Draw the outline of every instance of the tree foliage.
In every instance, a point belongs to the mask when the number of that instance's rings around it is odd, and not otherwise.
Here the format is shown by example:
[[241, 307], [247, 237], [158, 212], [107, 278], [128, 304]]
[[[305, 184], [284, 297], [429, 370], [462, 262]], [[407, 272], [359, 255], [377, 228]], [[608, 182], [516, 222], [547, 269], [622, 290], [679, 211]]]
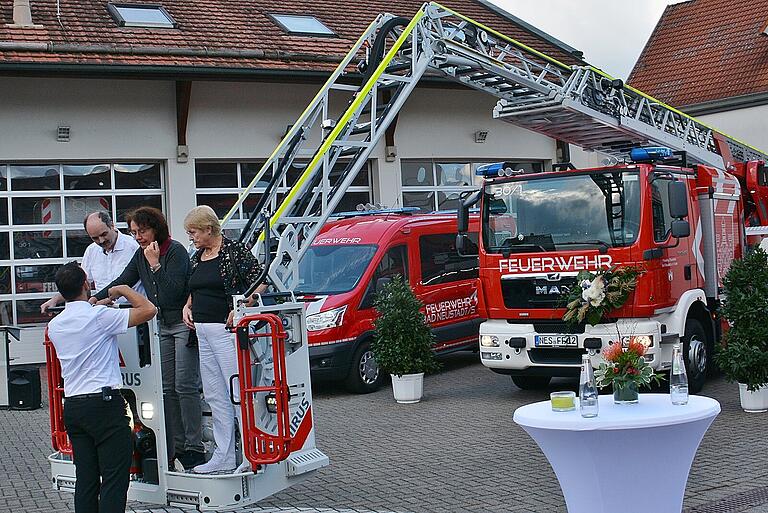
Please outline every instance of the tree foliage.
[[377, 294], [374, 305], [379, 315], [375, 321], [375, 336], [371, 346], [377, 362], [382, 369], [391, 374], [398, 376], [436, 371], [439, 367], [432, 350], [434, 337], [421, 310], [422, 305], [409, 286], [400, 276], [396, 276]]
[[723, 281], [725, 298], [722, 314], [731, 326], [724, 338], [724, 345], [718, 349], [714, 359], [728, 380], [746, 384], [749, 390], [754, 391], [763, 386], [768, 385], [768, 256], [761, 248], [756, 248], [740, 260], [734, 260]]

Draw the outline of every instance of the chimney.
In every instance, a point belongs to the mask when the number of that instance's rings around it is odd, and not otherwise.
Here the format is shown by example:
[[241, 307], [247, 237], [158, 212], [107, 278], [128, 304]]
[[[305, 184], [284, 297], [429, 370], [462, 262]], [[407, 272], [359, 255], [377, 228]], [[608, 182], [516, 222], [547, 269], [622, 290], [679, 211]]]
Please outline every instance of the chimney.
[[29, 0], [14, 0], [13, 9], [13, 24], [8, 26], [15, 27], [36, 27], [33, 23], [31, 13], [30, 4]]

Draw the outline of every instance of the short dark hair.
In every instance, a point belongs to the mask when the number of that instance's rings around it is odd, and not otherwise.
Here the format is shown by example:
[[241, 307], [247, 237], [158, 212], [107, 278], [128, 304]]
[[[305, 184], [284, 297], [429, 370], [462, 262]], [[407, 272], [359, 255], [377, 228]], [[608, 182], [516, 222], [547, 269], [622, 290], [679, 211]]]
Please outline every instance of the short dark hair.
[[87, 214], [83, 222], [84, 229], [88, 230], [87, 229], [87, 222], [89, 218], [94, 214], [98, 215], [99, 219], [108, 227], [113, 227], [114, 223], [111, 216], [107, 211], [102, 210]]
[[130, 211], [126, 216], [126, 221], [130, 227], [132, 221], [140, 228], [150, 228], [154, 230], [155, 234], [155, 238], [158, 244], [163, 244], [169, 237], [169, 231], [166, 219], [162, 212], [156, 208], [148, 206], [143, 206]]
[[77, 298], [81, 294], [87, 275], [77, 262], [70, 262], [60, 267], [55, 274], [55, 282], [59, 292], [67, 301], [71, 301]]

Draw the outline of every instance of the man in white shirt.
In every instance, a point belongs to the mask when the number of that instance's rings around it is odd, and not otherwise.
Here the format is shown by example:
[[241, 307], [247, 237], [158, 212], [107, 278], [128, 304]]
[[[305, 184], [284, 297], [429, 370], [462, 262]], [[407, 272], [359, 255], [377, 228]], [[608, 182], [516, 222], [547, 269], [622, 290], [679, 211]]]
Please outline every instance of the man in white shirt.
[[121, 383], [117, 337], [129, 328], [150, 320], [157, 312], [155, 306], [142, 295], [127, 286], [117, 286], [110, 290], [110, 298], [124, 297], [134, 306], [128, 310], [91, 305], [89, 301], [91, 288], [86, 273], [75, 261], [60, 267], [55, 276], [57, 288], [66, 301], [65, 309], [48, 324], [48, 335], [55, 348], [61, 367], [64, 386], [64, 422], [73, 450], [73, 457], [76, 468], [75, 513], [90, 513], [125, 512], [129, 474], [133, 446], [130, 411], [119, 390]]
[[[82, 261], [81, 266], [88, 276], [89, 281], [94, 283], [97, 292], [108, 285], [121, 274], [134, 255], [139, 246], [134, 238], [119, 231], [115, 226], [110, 214], [105, 211], [99, 211], [89, 214], [84, 221], [84, 228], [93, 242], [86, 248]], [[56, 295], [41, 305], [41, 312], [45, 313], [49, 307], [53, 307], [64, 301], [60, 293]], [[139, 281], [133, 288], [144, 295], [144, 289]]]

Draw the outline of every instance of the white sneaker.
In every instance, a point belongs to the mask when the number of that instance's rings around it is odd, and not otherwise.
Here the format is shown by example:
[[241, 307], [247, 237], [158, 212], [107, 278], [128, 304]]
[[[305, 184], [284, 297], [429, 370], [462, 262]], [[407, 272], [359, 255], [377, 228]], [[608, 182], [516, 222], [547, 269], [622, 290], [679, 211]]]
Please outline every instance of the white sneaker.
[[208, 462], [197, 466], [192, 469], [192, 473], [204, 474], [219, 473], [231, 473], [236, 468], [223, 462], [210, 461]]

